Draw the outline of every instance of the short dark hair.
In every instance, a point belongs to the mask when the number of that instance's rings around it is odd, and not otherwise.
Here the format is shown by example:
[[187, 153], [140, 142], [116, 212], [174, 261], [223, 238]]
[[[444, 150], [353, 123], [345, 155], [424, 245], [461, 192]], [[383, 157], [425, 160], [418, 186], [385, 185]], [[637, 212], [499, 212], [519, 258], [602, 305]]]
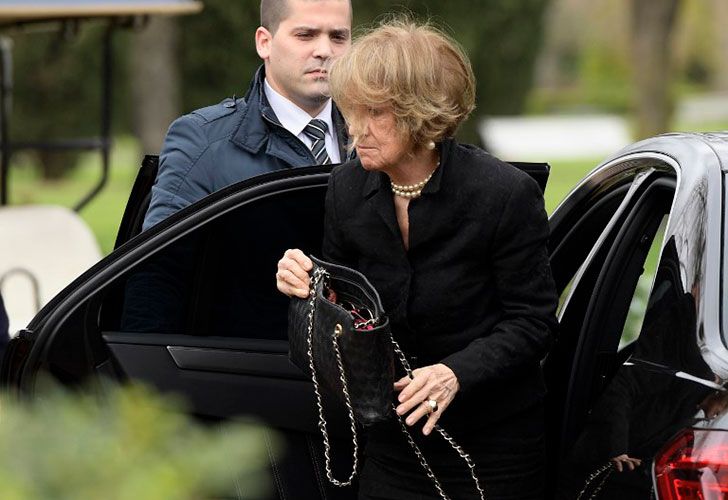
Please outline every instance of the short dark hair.
[[288, 0], [261, 0], [260, 7], [261, 26], [265, 27], [269, 31], [274, 34], [280, 23], [287, 15], [288, 7]]
[[[270, 33], [275, 34], [279, 26], [280, 22], [286, 18], [288, 14], [288, 0], [261, 0], [260, 7], [260, 20], [261, 26], [267, 29]], [[351, 16], [351, 0], [347, 0], [349, 3]]]

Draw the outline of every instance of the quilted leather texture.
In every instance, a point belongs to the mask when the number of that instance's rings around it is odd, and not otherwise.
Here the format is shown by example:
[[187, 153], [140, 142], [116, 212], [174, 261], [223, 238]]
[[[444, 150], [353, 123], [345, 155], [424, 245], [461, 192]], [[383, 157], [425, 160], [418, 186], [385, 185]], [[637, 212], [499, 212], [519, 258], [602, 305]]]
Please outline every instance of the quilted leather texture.
[[[384, 314], [377, 292], [364, 276], [351, 269], [322, 262], [314, 259], [315, 263], [324, 267], [330, 275], [329, 284], [340, 296], [369, 308], [380, 318], [379, 325], [372, 330], [354, 331], [352, 317], [348, 311], [326, 299], [323, 295], [323, 282], [317, 287], [313, 337], [313, 355], [317, 378], [320, 385], [343, 402], [344, 398], [340, 374], [333, 343], [334, 339], [338, 341], [349, 391], [356, 420], [364, 426], [388, 419], [392, 413], [394, 370], [394, 355], [388, 319]], [[307, 339], [309, 301], [292, 297], [289, 309], [289, 354], [293, 363], [310, 376]], [[338, 324], [342, 333], [335, 337]]]

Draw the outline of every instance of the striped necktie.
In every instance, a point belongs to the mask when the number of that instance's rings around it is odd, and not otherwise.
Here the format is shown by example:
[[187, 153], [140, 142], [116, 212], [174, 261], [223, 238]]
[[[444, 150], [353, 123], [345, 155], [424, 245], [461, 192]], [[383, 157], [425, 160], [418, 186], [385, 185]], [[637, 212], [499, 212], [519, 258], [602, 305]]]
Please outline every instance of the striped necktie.
[[325, 145], [325, 134], [328, 129], [327, 123], [319, 119], [312, 119], [306, 126], [303, 131], [312, 141], [311, 150], [317, 165], [331, 164]]

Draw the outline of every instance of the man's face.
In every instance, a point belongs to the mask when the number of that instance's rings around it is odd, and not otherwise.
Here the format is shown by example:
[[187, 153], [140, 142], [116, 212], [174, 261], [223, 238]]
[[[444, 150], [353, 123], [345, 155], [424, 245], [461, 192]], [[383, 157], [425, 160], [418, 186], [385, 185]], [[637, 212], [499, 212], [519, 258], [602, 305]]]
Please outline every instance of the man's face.
[[277, 29], [273, 34], [261, 26], [256, 32], [256, 47], [259, 55], [265, 61], [267, 82], [277, 91], [313, 116], [321, 110], [329, 95], [328, 70], [332, 61], [347, 50], [351, 43], [351, 14], [349, 0], [287, 0], [287, 17], [281, 21]]

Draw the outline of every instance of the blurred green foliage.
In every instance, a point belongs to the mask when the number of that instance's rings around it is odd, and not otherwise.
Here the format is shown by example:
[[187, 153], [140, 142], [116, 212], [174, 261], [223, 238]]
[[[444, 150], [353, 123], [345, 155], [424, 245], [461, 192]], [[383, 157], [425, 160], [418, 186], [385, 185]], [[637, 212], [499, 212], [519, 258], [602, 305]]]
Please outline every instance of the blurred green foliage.
[[262, 495], [267, 485], [259, 481], [267, 475], [258, 473], [267, 463], [264, 430], [254, 426], [230, 423], [214, 428], [203, 428], [185, 415], [179, 402], [140, 386], [106, 387], [103, 397], [69, 392], [56, 387], [47, 387], [36, 393], [32, 402], [3, 397], [0, 409], [0, 497], [5, 500], [88, 499], [124, 500], [209, 498], [233, 491], [233, 484], [254, 498]]
[[570, 67], [564, 71], [564, 78], [573, 80], [571, 84], [552, 87], [537, 88], [529, 95], [526, 108], [530, 113], [547, 114], [570, 112], [605, 112], [626, 115], [634, 108], [631, 70], [628, 57], [617, 48], [604, 44], [592, 43], [585, 46], [568, 61]]
[[[9, 34], [13, 45], [13, 96], [9, 133], [12, 142], [32, 142], [96, 136], [100, 133], [101, 98], [102, 46], [106, 23], [92, 22], [80, 26], [68, 25], [63, 31], [53, 24], [42, 30], [14, 31]], [[113, 70], [114, 86], [113, 117], [117, 128], [127, 127], [126, 101], [128, 97], [127, 85], [121, 83], [127, 79], [124, 62], [125, 54], [121, 40], [117, 38]], [[34, 152], [29, 156], [41, 167], [46, 178], [59, 178], [77, 163], [78, 152]]]

